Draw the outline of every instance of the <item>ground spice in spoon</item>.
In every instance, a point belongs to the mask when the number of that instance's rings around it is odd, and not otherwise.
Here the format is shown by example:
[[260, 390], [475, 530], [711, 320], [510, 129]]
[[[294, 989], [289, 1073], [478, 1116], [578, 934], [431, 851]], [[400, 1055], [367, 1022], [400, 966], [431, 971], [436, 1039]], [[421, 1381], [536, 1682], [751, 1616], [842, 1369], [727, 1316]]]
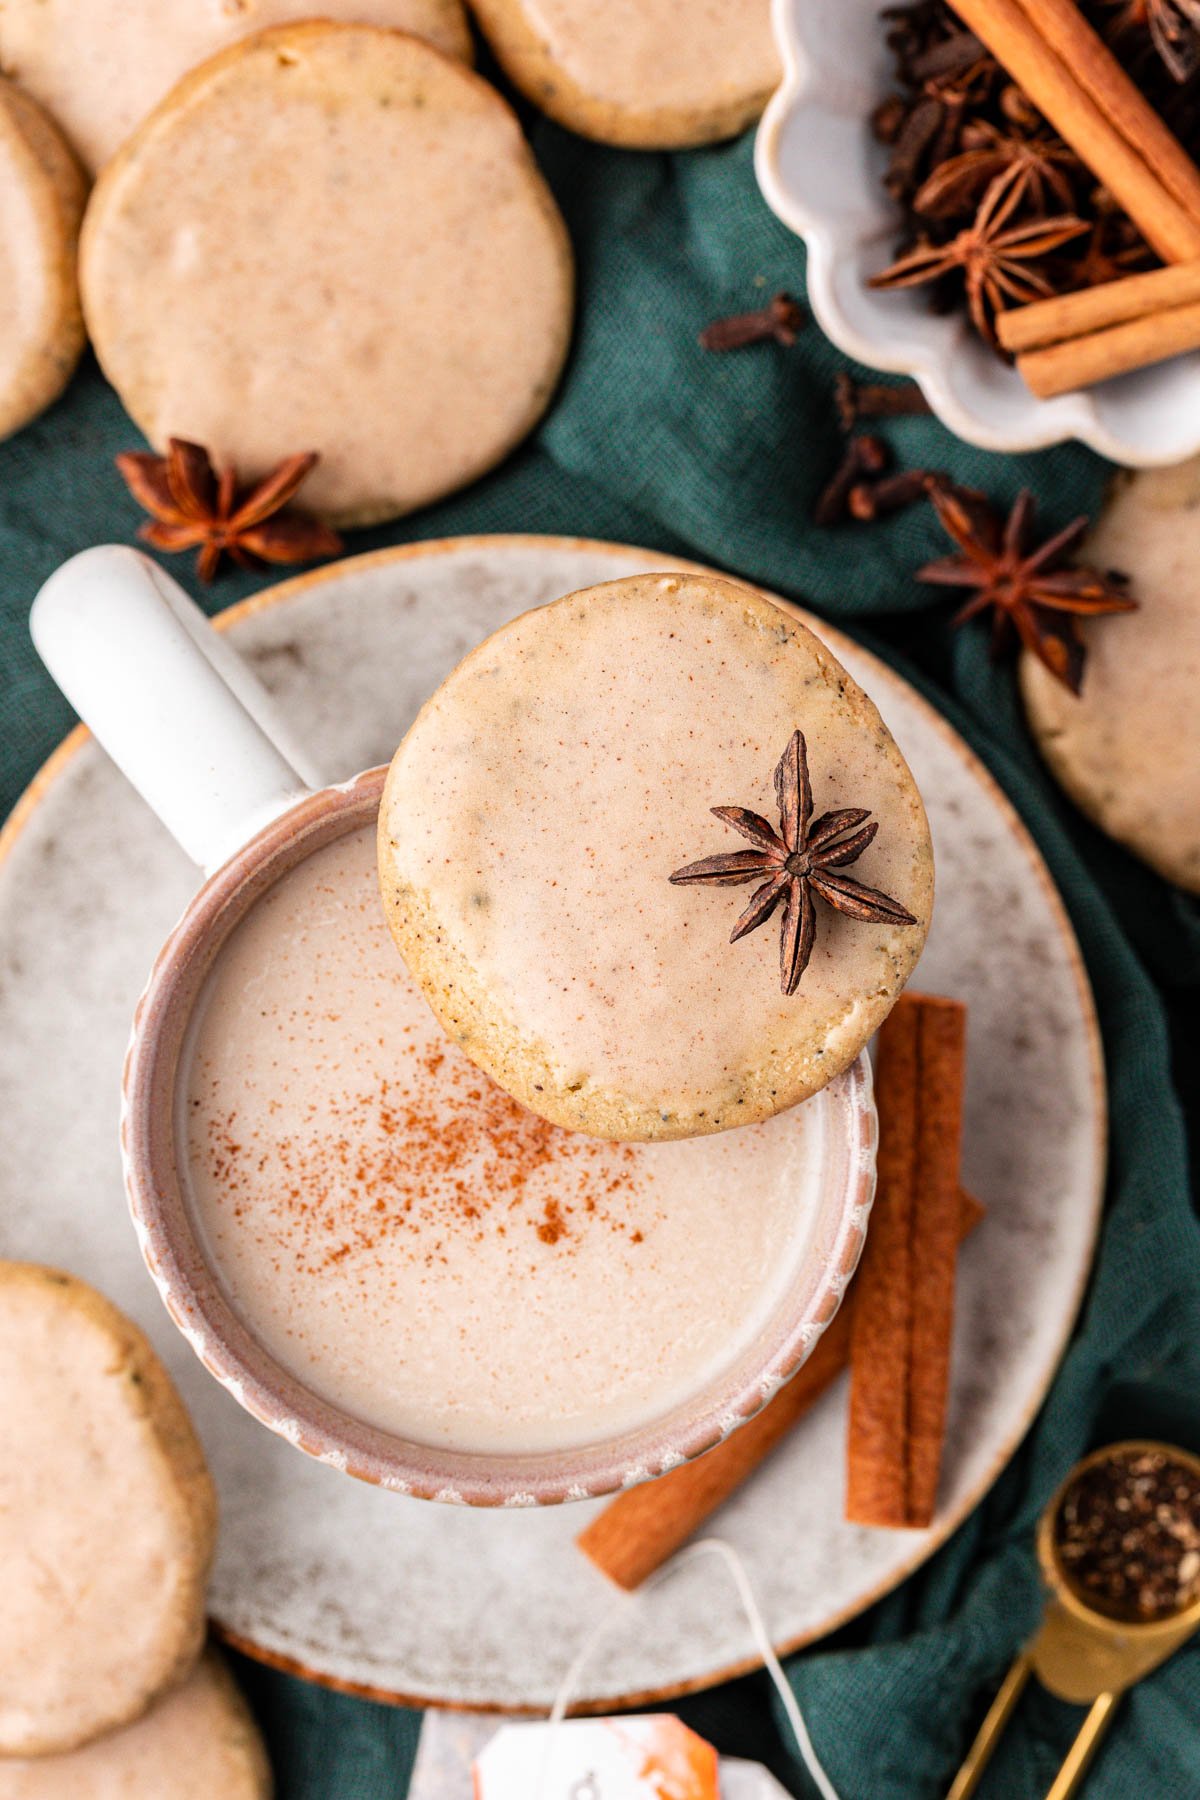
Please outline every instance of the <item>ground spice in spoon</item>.
[[1200, 1597], [1200, 1477], [1190, 1466], [1162, 1451], [1116, 1452], [1082, 1471], [1066, 1492], [1056, 1520], [1055, 1537], [1061, 1566], [1070, 1586], [1086, 1604], [1108, 1616], [1140, 1623], [1168, 1617]]

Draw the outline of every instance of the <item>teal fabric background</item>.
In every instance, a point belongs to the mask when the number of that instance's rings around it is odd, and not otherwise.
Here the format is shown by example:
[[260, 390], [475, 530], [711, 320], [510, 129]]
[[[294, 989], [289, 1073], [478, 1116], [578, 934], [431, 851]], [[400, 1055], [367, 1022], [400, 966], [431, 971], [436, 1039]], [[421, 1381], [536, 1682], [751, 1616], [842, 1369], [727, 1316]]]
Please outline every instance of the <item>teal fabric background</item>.
[[[1077, 1454], [1110, 1436], [1157, 1432], [1200, 1449], [1200, 1241], [1189, 1205], [1180, 1089], [1195, 1100], [1196, 1066], [1186, 1034], [1200, 973], [1198, 909], [1093, 831], [1054, 789], [1027, 739], [1009, 668], [989, 665], [981, 633], [946, 633], [947, 599], [913, 582], [911, 570], [944, 545], [927, 507], [869, 527], [820, 530], [810, 524], [812, 501], [840, 453], [831, 382], [843, 360], [811, 325], [793, 350], [767, 345], [720, 357], [699, 350], [695, 334], [714, 316], [754, 304], [780, 287], [803, 293], [804, 250], [770, 215], [754, 184], [750, 141], [671, 157], [606, 151], [531, 120], [533, 143], [565, 213], [579, 257], [580, 311], [573, 355], [557, 401], [534, 438], [500, 470], [461, 496], [392, 527], [354, 536], [350, 550], [464, 531], [564, 532], [645, 543], [708, 561], [786, 592], [862, 636], [919, 683], [979, 750], [1032, 827], [1066, 899], [1083, 945], [1102, 1020], [1111, 1090], [1112, 1142], [1108, 1206], [1100, 1253], [1076, 1337], [1034, 1430], [992, 1492], [946, 1548], [885, 1602], [789, 1667], [818, 1748], [844, 1800], [933, 1800], [943, 1792], [992, 1690], [1037, 1612], [1029, 1533], [1041, 1504]], [[86, 365], [59, 406], [0, 450], [0, 628], [5, 674], [0, 707], [0, 795], [7, 809], [71, 720], [29, 647], [25, 617], [38, 584], [68, 554], [98, 541], [132, 538], [139, 516], [112, 467], [113, 454], [140, 441], [94, 367]], [[401, 1800], [415, 1750], [418, 1716], [341, 1697], [239, 1660], [237, 1668], [269, 1738], [283, 1800]], [[1200, 1642], [1130, 1696], [1087, 1784], [1093, 1800], [1200, 1797]], [[1005, 503], [1026, 483], [1040, 496], [1048, 529], [1098, 505], [1109, 470], [1078, 446], [1006, 459], [967, 449], [927, 418], [887, 426], [901, 461], [945, 466]], [[726, 1752], [763, 1759], [798, 1796], [809, 1792], [759, 1675], [688, 1702], [678, 1710]], [[1011, 1800], [1042, 1796], [1079, 1719], [1073, 1710], [1032, 1694], [984, 1791]], [[199, 597], [215, 611], [268, 579], [229, 573]], [[188, 559], [173, 559], [171, 571], [192, 588]]]

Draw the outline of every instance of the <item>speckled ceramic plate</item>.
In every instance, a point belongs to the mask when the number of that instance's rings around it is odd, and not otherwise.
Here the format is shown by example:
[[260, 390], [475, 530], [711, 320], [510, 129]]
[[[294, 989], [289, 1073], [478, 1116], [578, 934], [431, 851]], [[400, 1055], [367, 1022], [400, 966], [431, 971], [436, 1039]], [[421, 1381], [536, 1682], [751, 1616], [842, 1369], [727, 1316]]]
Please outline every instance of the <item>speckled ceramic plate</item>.
[[[141, 1262], [122, 1196], [116, 1127], [119, 1080], [130, 1017], [151, 961], [197, 881], [183, 855], [83, 731], [73, 734], [37, 778], [0, 839], [0, 1082], [6, 1141], [0, 1164], [0, 1250], [7, 1256], [55, 1261], [93, 1281], [149, 1330], [194, 1414], [219, 1484], [223, 1520], [210, 1604], [219, 1630], [249, 1653], [375, 1697], [515, 1710], [548, 1706], [574, 1648], [612, 1598], [607, 1584], [574, 1549], [573, 1538], [600, 1503], [534, 1511], [478, 1512], [409, 1500], [355, 1482], [307, 1458], [256, 1424], [202, 1368], [167, 1319]], [[930, 811], [938, 857], [939, 905], [917, 983], [964, 998], [971, 1008], [965, 1178], [989, 1212], [963, 1253], [949, 1437], [939, 1517], [930, 1532], [871, 1532], [842, 1523], [844, 1389], [834, 1388], [714, 1525], [744, 1556], [781, 1649], [824, 1634], [894, 1585], [948, 1535], [996, 1475], [1028, 1426], [1061, 1355], [1087, 1275], [1096, 1230], [1104, 1157], [1104, 1086], [1093, 1005], [1074, 937], [1036, 849], [982, 766], [930, 707], [883, 665], [823, 625], [817, 627], [875, 699], [914, 769]], [[645, 551], [570, 540], [498, 537], [418, 545], [344, 563], [270, 590], [226, 615], [231, 631], [332, 780], [387, 759], [424, 697], [469, 647], [519, 611], [595, 581], [680, 563]], [[598, 1650], [585, 1682], [589, 1705], [644, 1703], [716, 1682], [756, 1660], [736, 1598], [702, 1565], [683, 1569]]]

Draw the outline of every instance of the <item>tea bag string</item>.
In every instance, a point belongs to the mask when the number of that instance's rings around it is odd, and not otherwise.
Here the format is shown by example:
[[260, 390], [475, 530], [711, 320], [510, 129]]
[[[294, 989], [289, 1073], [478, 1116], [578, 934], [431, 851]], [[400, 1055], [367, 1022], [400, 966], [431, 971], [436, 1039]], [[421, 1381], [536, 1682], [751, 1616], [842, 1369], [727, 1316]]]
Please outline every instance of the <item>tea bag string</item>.
[[[840, 1800], [817, 1756], [798, 1703], [771, 1643], [762, 1614], [742, 1560], [730, 1543], [712, 1536], [683, 1549], [641, 1586], [638, 1596], [618, 1595], [584, 1640], [563, 1677], [548, 1719], [552, 1729], [563, 1721], [572, 1698], [578, 1690], [585, 1663], [619, 1618], [627, 1616], [631, 1599], [635, 1601], [669, 1579], [687, 1563], [710, 1555], [721, 1559], [734, 1584], [757, 1649], [775, 1687], [802, 1760], [822, 1800]], [[553, 1731], [547, 1737], [537, 1800], [545, 1800], [545, 1782]]]

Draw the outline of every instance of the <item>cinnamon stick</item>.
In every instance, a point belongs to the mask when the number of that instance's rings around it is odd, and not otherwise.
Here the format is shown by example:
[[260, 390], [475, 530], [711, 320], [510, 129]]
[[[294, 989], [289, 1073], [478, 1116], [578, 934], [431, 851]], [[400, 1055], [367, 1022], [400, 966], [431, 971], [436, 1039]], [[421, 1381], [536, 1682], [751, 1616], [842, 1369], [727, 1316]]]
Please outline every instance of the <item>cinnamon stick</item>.
[[864, 1303], [864, 1320], [852, 1335], [846, 1517], [855, 1522], [900, 1526], [907, 1523], [908, 1418], [919, 1094], [919, 1017], [917, 1007], [898, 1003], [879, 1034], [876, 1067], [876, 1096], [880, 1111], [876, 1193], [866, 1244], [856, 1278]]
[[997, 315], [997, 333], [1003, 349], [1016, 353], [1039, 348], [1200, 300], [1200, 259], [1144, 273], [1132, 275], [1017, 307]]
[[876, 1200], [858, 1276], [852, 1324], [846, 1515], [851, 1521], [876, 1526], [925, 1526], [931, 1522], [935, 1505], [948, 1391], [958, 1233], [958, 1177], [965, 1064], [965, 1009], [959, 1002], [928, 996], [904, 995], [879, 1034], [876, 1079], [880, 1121]]
[[1033, 393], [1041, 398], [1052, 398], [1165, 360], [1176, 355], [1200, 348], [1200, 301], [1125, 322], [1103, 330], [1025, 353], [1017, 358], [1017, 370]]
[[1082, 64], [1099, 92], [1097, 51], [1108, 54], [1074, 6], [1067, 13], [1052, 0], [950, 0], [954, 9], [977, 38], [986, 45], [1046, 119], [1111, 193], [1158, 254], [1170, 263], [1200, 258], [1200, 217], [1156, 171], [1162, 159], [1163, 133], [1173, 146], [1168, 157], [1175, 189], [1181, 184], [1181, 165], [1190, 161], [1146, 100], [1115, 64], [1103, 85], [1107, 98], [1102, 109], [1077, 72]]
[[1200, 223], [1200, 171], [1177, 139], [1119, 63], [1112, 51], [1084, 18], [1074, 0], [1021, 0], [1021, 5], [1044, 42], [1059, 57], [1084, 90], [1148, 164], [1152, 172], [1195, 223]]
[[[701, 1524], [739, 1489], [843, 1371], [849, 1362], [854, 1283], [803, 1367], [762, 1410], [706, 1454], [617, 1496], [577, 1537], [578, 1546], [600, 1570], [625, 1589], [634, 1590], [691, 1537]], [[965, 1190], [959, 1190], [959, 1238], [965, 1238], [985, 1215], [983, 1205]]]
[[[958, 1185], [965, 1069], [965, 1008], [957, 1002], [921, 1000], [919, 1006], [921, 1076], [918, 1107], [917, 1178], [909, 1363], [907, 1512], [910, 1525], [928, 1526], [935, 1511], [948, 1404], [958, 1245]], [[870, 1345], [869, 1313], [862, 1337]]]

